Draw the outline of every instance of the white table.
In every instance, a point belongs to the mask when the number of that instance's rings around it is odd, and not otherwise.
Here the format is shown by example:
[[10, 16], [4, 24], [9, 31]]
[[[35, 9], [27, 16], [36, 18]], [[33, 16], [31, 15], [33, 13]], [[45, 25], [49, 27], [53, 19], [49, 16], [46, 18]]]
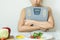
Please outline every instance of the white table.
[[[60, 32], [43, 32], [45, 33], [52, 34], [53, 35], [55, 39], [53, 40], [60, 40]], [[15, 36], [16, 38], [16, 36], [17, 35], [21, 35], [19, 34], [24, 35], [27, 37], [28, 37], [34, 32], [28, 32], [30, 33], [24, 32], [26, 33], [17, 33]], [[32, 40], [30, 39], [24, 38], [26, 39], [22, 39], [25, 40]], [[16, 40], [18, 39], [15, 38], [15, 39]]]

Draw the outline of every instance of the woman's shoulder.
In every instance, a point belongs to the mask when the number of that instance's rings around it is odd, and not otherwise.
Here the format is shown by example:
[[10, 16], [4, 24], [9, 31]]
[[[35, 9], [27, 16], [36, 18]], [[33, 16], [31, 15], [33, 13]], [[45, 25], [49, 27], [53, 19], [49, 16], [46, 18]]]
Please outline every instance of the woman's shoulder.
[[24, 11], [28, 8], [29, 8], [31, 7], [26, 7], [21, 10]]
[[48, 10], [51, 10], [51, 7], [47, 6], [43, 6], [41, 7], [48, 8]]
[[[47, 6], [41, 6], [44, 8], [48, 8], [48, 11], [51, 11], [52, 10], [51, 7]], [[24, 12], [26, 12], [26, 8], [27, 9], [31, 8], [31, 6], [27, 7], [26, 7], [21, 10]]]

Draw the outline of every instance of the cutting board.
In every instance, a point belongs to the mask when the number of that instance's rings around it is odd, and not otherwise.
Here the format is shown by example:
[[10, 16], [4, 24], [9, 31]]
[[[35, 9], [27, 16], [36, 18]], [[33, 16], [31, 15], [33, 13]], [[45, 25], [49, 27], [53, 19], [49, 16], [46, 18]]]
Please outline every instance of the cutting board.
[[14, 38], [15, 37], [11, 36], [7, 39], [5, 40], [14, 40]]

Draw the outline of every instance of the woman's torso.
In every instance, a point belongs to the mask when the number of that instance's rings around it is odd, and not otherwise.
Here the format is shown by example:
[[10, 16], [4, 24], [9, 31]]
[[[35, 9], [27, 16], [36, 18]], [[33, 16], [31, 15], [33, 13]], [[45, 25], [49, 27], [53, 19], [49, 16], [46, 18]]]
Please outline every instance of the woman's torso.
[[48, 8], [46, 7], [27, 7], [26, 10], [26, 15], [25, 19], [27, 20], [27, 19], [39, 21], [47, 21], [48, 19]]
[[[27, 21], [27, 19], [39, 21], [47, 21], [48, 19], [48, 8], [46, 7], [27, 7], [26, 10], [26, 14], [25, 18]], [[44, 32], [41, 30], [37, 30], [30, 32], [26, 32], [20, 33], [26, 36], [27, 33], [28, 37], [35, 32]], [[37, 10], [41, 12], [34, 13], [33, 11], [37, 9], [33, 9], [35, 8], [39, 8]]]

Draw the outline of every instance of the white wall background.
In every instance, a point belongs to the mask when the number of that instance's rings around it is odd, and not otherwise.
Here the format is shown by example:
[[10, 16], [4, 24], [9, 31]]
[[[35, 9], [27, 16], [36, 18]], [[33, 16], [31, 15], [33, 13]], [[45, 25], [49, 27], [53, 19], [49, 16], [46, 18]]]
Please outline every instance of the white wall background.
[[[0, 0], [0, 28], [5, 27], [3, 26], [7, 26], [11, 28], [12, 30], [11, 34], [13, 34], [13, 35], [17, 33], [18, 33], [17, 28], [18, 18], [19, 20], [20, 13], [22, 9], [23, 8], [24, 8], [31, 5], [29, 1], [30, 0]], [[60, 7], [59, 3], [60, 5], [60, 0], [44, 0], [44, 3], [43, 4], [47, 6], [50, 6], [52, 9], [55, 22], [55, 26], [57, 31], [59, 31], [60, 29], [60, 17], [59, 19], [60, 15]]]

